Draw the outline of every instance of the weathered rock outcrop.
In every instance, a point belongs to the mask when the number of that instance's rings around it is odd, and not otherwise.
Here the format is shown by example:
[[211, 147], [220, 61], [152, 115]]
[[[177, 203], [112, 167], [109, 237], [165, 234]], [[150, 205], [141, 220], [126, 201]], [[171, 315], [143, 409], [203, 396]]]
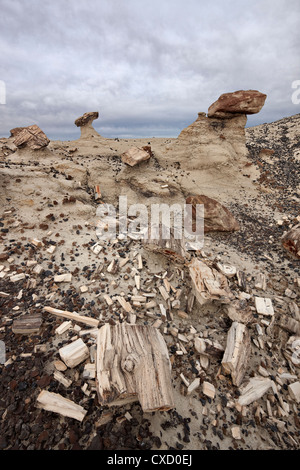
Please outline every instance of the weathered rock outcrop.
[[47, 147], [50, 141], [44, 132], [36, 125], [30, 125], [32, 126], [15, 128], [10, 131], [13, 138], [14, 136], [14, 143], [16, 147], [21, 148], [26, 146], [33, 150], [38, 150]]
[[204, 112], [198, 113], [197, 119], [180, 133], [175, 143], [167, 147], [166, 159], [180, 162], [180, 168], [187, 170], [200, 170], [217, 168], [223, 165], [241, 163], [248, 153], [246, 145], [245, 126], [247, 122], [247, 114], [257, 113], [262, 107], [267, 96], [257, 91], [250, 90], [248, 91], [239, 91], [222, 95], [217, 101], [210, 106], [208, 116]]
[[85, 113], [74, 121], [75, 125], [81, 129], [81, 137], [85, 137], [100, 136], [100, 134], [96, 131], [92, 125], [93, 121], [99, 117], [99, 113], [97, 112], [87, 112], [89, 113]]
[[265, 102], [267, 95], [264, 94], [256, 90], [240, 90], [235, 92], [222, 94], [218, 99], [218, 100], [211, 105], [208, 110], [208, 117], [221, 118], [230, 118], [236, 116], [236, 114], [249, 114], [249, 115], [258, 113], [262, 108]]

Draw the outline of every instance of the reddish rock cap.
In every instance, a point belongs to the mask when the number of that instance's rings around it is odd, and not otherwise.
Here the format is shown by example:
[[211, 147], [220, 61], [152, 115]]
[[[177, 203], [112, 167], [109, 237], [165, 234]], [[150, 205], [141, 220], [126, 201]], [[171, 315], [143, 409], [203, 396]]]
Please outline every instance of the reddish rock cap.
[[228, 118], [233, 117], [238, 114], [255, 114], [259, 112], [264, 105], [267, 95], [260, 92], [256, 90], [241, 90], [231, 93], [226, 93], [221, 95], [216, 102], [211, 105], [208, 110], [208, 117], [221, 118]]

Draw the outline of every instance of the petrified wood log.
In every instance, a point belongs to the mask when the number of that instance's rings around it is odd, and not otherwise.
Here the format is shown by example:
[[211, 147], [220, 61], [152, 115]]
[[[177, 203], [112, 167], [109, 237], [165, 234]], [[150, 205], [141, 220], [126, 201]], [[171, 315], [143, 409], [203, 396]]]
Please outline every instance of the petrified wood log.
[[24, 128], [16, 128], [11, 130], [11, 135], [15, 136], [14, 140], [14, 144], [19, 148], [27, 146], [33, 150], [37, 150], [46, 147], [50, 142], [50, 141], [44, 132], [36, 125], [32, 125]]
[[226, 304], [235, 298], [230, 290], [226, 277], [221, 273], [213, 268], [211, 268], [197, 258], [193, 258], [189, 265], [189, 271], [195, 296], [200, 305], [203, 305], [210, 302], [215, 301]]
[[300, 224], [298, 224], [286, 233], [282, 238], [282, 244], [285, 249], [296, 258], [300, 259]]
[[233, 384], [239, 387], [242, 382], [247, 369], [251, 351], [250, 335], [247, 327], [243, 324], [234, 321], [228, 333], [226, 349], [222, 361], [222, 365], [224, 370], [227, 374], [231, 374]]
[[101, 405], [115, 406], [139, 400], [144, 412], [149, 412], [163, 410], [168, 410], [174, 407], [171, 378], [171, 367], [167, 347], [161, 334], [156, 328], [142, 325], [131, 325], [123, 323], [115, 325], [106, 324], [99, 330], [97, 344], [96, 377], [98, 398]]
[[185, 246], [184, 242], [182, 238], [176, 238], [174, 235], [174, 230], [170, 228], [170, 236], [166, 237], [164, 232], [167, 228], [162, 224], [158, 226], [151, 226], [149, 229], [148, 236], [143, 240], [144, 248], [155, 253], [161, 254], [165, 256], [175, 262], [182, 264], [189, 258], [187, 251], [185, 250]]

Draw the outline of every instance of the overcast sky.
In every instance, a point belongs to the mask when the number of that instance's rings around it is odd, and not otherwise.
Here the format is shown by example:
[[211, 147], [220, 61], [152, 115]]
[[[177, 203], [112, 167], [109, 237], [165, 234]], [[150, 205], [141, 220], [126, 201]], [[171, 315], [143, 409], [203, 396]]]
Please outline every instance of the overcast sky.
[[74, 120], [85, 112], [99, 111], [99, 119], [93, 123], [95, 128], [103, 137], [176, 137], [182, 129], [196, 120], [198, 112], [207, 112], [208, 108], [222, 93], [245, 89], [256, 89], [268, 95], [264, 108], [259, 114], [248, 117], [248, 126], [269, 122], [299, 113], [300, 106], [292, 103], [292, 83], [300, 78], [300, 0], [72, 0], [0, 0], [0, 78], [6, 89], [6, 104], [0, 104], [0, 136], [9, 137], [11, 128], [37, 123], [50, 138], [66, 140], [78, 138], [81, 132], [74, 124]]

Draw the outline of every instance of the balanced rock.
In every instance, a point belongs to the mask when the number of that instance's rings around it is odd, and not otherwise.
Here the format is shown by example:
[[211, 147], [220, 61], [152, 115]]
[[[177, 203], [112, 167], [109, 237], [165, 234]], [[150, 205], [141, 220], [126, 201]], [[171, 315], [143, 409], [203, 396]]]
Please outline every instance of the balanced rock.
[[148, 146], [140, 148], [138, 147], [133, 147], [128, 150], [128, 151], [124, 152], [121, 156], [122, 161], [130, 166], [134, 166], [140, 163], [149, 159], [150, 159], [151, 153], [151, 147], [149, 146]]
[[285, 249], [294, 256], [299, 259], [300, 259], [300, 224], [299, 224], [295, 226], [285, 234], [282, 238], [282, 244]]
[[92, 123], [95, 119], [98, 119], [99, 115], [99, 113], [97, 112], [90, 112], [83, 114], [83, 115], [75, 120], [75, 125], [78, 127], [82, 127]]
[[264, 94], [256, 90], [241, 90], [231, 93], [226, 93], [221, 95], [216, 102], [211, 105], [208, 110], [208, 117], [221, 118], [227, 118], [233, 117], [238, 114], [255, 114], [259, 112], [264, 105], [267, 95]]
[[239, 225], [232, 213], [224, 206], [217, 201], [204, 195], [197, 195], [195, 196], [189, 196], [186, 200], [186, 204], [192, 205], [192, 209], [191, 214], [189, 210], [188, 211], [189, 217], [192, 216], [192, 228], [194, 232], [196, 229], [196, 204], [204, 205], [204, 232], [216, 232], [214, 231], [230, 232], [239, 230]]
[[27, 146], [33, 150], [38, 150], [47, 147], [50, 141], [44, 132], [36, 125], [30, 125], [32, 126], [25, 127], [15, 128], [10, 131], [12, 136], [14, 137], [14, 144], [19, 148]]
[[75, 125], [81, 129], [81, 137], [86, 137], [99, 136], [99, 135], [95, 130], [92, 125], [92, 122], [99, 117], [99, 113], [97, 112], [87, 112], [75, 120]]

